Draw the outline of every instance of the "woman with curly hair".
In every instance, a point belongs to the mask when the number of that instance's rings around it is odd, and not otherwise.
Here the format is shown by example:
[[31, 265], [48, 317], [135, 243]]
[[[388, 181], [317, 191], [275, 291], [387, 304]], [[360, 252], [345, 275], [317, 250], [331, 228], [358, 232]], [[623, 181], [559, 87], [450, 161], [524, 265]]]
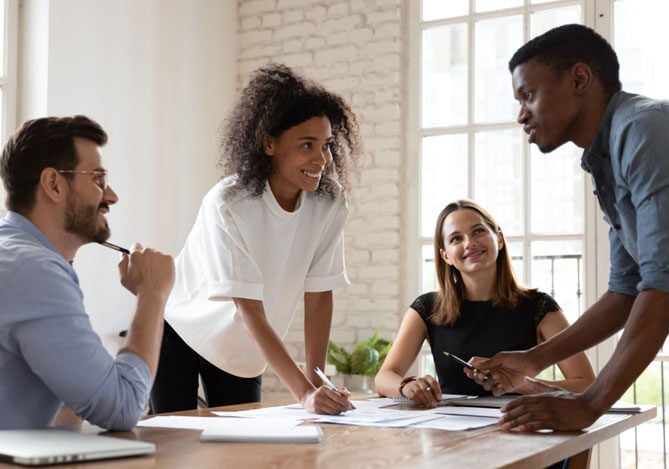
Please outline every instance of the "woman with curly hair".
[[[343, 228], [348, 212], [346, 197], [353, 160], [359, 155], [358, 125], [354, 114], [341, 97], [298, 75], [286, 66], [270, 64], [255, 71], [223, 126], [220, 163], [225, 177], [205, 195], [193, 229], [176, 261], [177, 279], [165, 313], [166, 323], [158, 371], [151, 399], [153, 412], [165, 412], [196, 408], [198, 379], [202, 380], [207, 407], [261, 401], [261, 376], [268, 364], [309, 413], [338, 414], [351, 407], [348, 390], [334, 391], [323, 385], [313, 370], [324, 366], [333, 309], [333, 290], [348, 285], [344, 262]], [[281, 340], [288, 332], [300, 296], [304, 294], [304, 322], [307, 375], [302, 372]]]
[[[448, 352], [469, 361], [473, 356], [489, 357], [502, 350], [524, 350], [550, 338], [569, 326], [567, 319], [551, 296], [538, 290], [525, 288], [516, 281], [503, 232], [491, 215], [481, 206], [470, 200], [459, 200], [447, 205], [438, 216], [434, 237], [435, 266], [439, 290], [419, 296], [406, 312], [395, 341], [375, 379], [377, 392], [382, 395], [407, 397], [426, 407], [435, 407], [445, 394], [491, 395], [475, 381], [473, 372], [454, 360], [450, 360], [443, 352]], [[586, 354], [579, 353], [557, 364], [566, 379], [551, 382], [532, 380], [517, 392], [532, 393], [554, 390], [558, 387], [574, 391], [582, 391], [594, 381], [594, 373]], [[423, 343], [427, 339], [430, 345], [438, 379], [428, 374], [422, 377], [404, 377], [418, 354]]]

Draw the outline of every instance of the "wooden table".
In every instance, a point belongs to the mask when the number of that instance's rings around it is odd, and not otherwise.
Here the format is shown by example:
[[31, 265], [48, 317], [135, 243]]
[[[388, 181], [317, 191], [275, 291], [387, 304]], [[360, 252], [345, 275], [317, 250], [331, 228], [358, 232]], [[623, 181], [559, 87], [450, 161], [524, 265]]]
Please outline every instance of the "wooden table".
[[[200, 431], [183, 429], [137, 428], [130, 432], [108, 432], [112, 436], [130, 438], [153, 442], [157, 447], [155, 455], [149, 456], [56, 466], [60, 468], [161, 468], [197, 469], [206, 468], [326, 468], [347, 469], [367, 467], [390, 468], [495, 468], [534, 469], [544, 467], [568, 457], [584, 453], [594, 446], [656, 416], [656, 407], [645, 406], [640, 414], [605, 414], [586, 430], [579, 432], [518, 433], [500, 431], [496, 426], [469, 431], [450, 431], [408, 428], [387, 428], [320, 424], [325, 436], [324, 442], [312, 444], [200, 443], [199, 438]], [[210, 410], [238, 410], [286, 404], [288, 402], [276, 402], [223, 407]], [[208, 409], [170, 414], [175, 415], [212, 416]], [[84, 425], [80, 431], [93, 432], [98, 428]], [[0, 464], [2, 468], [15, 466]]]

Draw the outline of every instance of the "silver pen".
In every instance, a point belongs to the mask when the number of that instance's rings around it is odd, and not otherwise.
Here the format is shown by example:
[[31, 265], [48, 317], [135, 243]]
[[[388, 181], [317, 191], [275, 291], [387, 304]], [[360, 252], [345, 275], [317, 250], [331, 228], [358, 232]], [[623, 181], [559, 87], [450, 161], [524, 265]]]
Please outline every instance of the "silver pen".
[[314, 371], [328, 388], [340, 395], [342, 395], [341, 394], [338, 389], [327, 377], [320, 369], [317, 365], [314, 369]]

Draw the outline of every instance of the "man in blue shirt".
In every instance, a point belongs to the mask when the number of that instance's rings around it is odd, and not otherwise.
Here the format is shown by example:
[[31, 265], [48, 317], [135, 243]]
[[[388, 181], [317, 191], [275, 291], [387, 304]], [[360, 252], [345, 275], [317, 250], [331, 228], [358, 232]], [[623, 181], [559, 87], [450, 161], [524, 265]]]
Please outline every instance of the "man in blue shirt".
[[488, 360], [476, 360], [475, 366], [490, 371], [483, 385], [498, 395], [521, 385], [525, 376], [534, 376], [547, 366], [593, 346], [624, 328], [613, 356], [590, 387], [581, 394], [555, 392], [516, 399], [503, 409], [502, 426], [506, 429], [535, 430], [539, 429], [574, 430], [589, 426], [623, 394], [652, 360], [663, 345], [669, 329], [669, 103], [622, 92], [618, 74], [619, 66], [615, 52], [605, 40], [591, 29], [581, 25], [564, 25], [535, 38], [518, 50], [509, 62], [515, 96], [520, 104], [519, 120], [530, 140], [545, 154], [569, 141], [584, 149], [581, 165], [591, 176], [600, 206], [610, 227], [610, 271], [608, 289], [575, 323], [552, 339], [524, 352], [503, 352]]
[[50, 425], [64, 403], [82, 418], [104, 428], [120, 430], [133, 428], [147, 405], [151, 383], [156, 371], [163, 326], [163, 309], [174, 280], [174, 265], [171, 257], [136, 244], [129, 255], [123, 254], [119, 267], [121, 283], [137, 297], [137, 308], [124, 345], [115, 358], [109, 355], [92, 327], [83, 305], [83, 296], [72, 262], [79, 247], [89, 242], [103, 242], [111, 235], [105, 216], [118, 197], [107, 183], [107, 172], [102, 165], [100, 149], [107, 141], [107, 135], [97, 123], [83, 116], [43, 118], [26, 122], [7, 142], [0, 160], [0, 172], [6, 189], [8, 214], [0, 221], [0, 422], [0, 428], [30, 428]]

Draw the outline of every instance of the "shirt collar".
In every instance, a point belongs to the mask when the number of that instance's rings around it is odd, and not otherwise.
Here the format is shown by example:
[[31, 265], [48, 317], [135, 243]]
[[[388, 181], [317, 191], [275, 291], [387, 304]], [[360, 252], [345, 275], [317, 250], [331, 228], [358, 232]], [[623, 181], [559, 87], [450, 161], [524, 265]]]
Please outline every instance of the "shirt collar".
[[611, 125], [614, 113], [619, 106], [626, 101], [634, 97], [635, 95], [621, 91], [612, 95], [602, 116], [597, 132], [593, 141], [589, 148], [585, 149], [582, 155], [581, 162], [582, 169], [591, 174], [591, 167], [596, 160], [602, 156], [607, 157], [610, 153], [609, 145], [611, 129]]
[[38, 241], [48, 249], [63, 257], [53, 244], [40, 229], [27, 218], [16, 212], [9, 210], [5, 216], [4, 219], [7, 223], [31, 235]]

